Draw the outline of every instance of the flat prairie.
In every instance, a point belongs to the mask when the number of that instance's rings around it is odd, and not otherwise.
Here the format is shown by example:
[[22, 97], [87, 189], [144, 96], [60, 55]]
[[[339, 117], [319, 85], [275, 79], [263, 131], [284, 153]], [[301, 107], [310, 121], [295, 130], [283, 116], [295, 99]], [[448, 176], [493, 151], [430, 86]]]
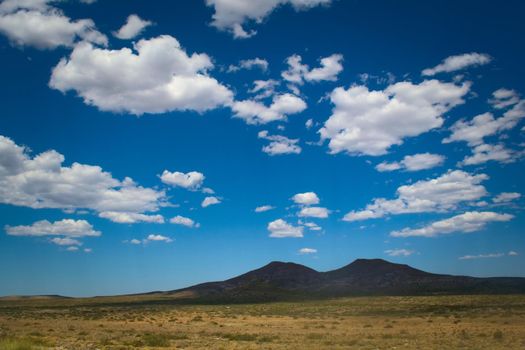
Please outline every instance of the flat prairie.
[[150, 295], [144, 296], [109, 297], [78, 299], [5, 299], [0, 301], [0, 350], [60, 349], [231, 349], [525, 349], [525, 295], [381, 297], [357, 297], [316, 301], [218, 305], [188, 304], [161, 296]]

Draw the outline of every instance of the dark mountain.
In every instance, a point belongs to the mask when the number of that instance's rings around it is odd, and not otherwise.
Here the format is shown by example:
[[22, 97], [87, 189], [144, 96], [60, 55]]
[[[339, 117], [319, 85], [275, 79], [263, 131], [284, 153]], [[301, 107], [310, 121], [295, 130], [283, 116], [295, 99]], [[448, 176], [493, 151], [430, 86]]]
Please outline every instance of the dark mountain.
[[422, 271], [403, 264], [396, 264], [380, 259], [359, 259], [346, 266], [332, 271], [320, 272], [299, 264], [280, 262], [273, 262], [263, 267], [225, 281], [205, 283], [183, 289], [167, 292], [165, 294], [202, 301], [234, 302], [292, 300], [361, 295], [424, 295], [447, 294], [514, 294], [525, 293], [525, 278], [500, 277], [492, 278], [481, 278], [435, 274]]

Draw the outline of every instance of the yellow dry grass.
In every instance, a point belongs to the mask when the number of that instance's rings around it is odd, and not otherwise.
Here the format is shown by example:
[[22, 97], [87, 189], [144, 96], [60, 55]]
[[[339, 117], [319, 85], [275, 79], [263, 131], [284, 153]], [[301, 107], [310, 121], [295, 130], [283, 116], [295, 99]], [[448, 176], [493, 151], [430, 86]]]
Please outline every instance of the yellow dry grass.
[[89, 349], [291, 349], [525, 349], [525, 296], [443, 296], [421, 297], [371, 297], [349, 298], [320, 301], [233, 305], [183, 305], [174, 303], [168, 298], [153, 295], [146, 297], [101, 298], [64, 300], [18, 300], [0, 301], [0, 350], [67, 349], [78, 350]]

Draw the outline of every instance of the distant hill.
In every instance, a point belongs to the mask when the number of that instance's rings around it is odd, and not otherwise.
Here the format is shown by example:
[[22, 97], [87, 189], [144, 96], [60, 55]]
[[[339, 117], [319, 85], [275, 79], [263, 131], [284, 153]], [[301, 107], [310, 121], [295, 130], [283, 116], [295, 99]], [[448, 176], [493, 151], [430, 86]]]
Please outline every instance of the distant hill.
[[359, 259], [341, 268], [326, 272], [320, 272], [302, 265], [288, 262], [272, 262], [263, 267], [224, 281], [205, 283], [182, 289], [161, 293], [172, 297], [207, 302], [251, 302], [307, 299], [367, 295], [425, 295], [448, 294], [518, 294], [525, 293], [525, 278], [504, 277], [482, 278], [436, 274], [425, 272], [403, 264], [396, 264], [380, 259]]
[[23, 295], [12, 295], [10, 296], [6, 296], [0, 297], [0, 300], [7, 301], [31, 300], [43, 300], [62, 299], [72, 299], [69, 297], [67, 297], [59, 295], [31, 295], [27, 296]]
[[[303, 265], [289, 262], [272, 262], [260, 268], [224, 281], [210, 282], [172, 291], [154, 291], [147, 293], [90, 298], [106, 303], [136, 302], [140, 303], [153, 302], [186, 303], [239, 303], [281, 301], [292, 301], [353, 296], [392, 296], [486, 294], [525, 294], [525, 278], [507, 277], [475, 278], [476, 277], [435, 274], [416, 269], [407, 265], [393, 263], [380, 259], [359, 259], [341, 268], [326, 272], [319, 272]], [[0, 297], [0, 301], [71, 299], [58, 295], [38, 295], [34, 296], [14, 296]]]

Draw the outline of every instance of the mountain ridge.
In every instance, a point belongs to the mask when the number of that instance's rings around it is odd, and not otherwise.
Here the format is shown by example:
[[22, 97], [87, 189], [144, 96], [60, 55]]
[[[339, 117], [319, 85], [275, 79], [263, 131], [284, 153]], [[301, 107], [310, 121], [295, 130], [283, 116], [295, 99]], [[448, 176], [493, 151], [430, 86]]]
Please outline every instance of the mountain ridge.
[[[337, 269], [321, 272], [301, 264], [291, 262], [273, 261], [261, 267], [222, 281], [206, 282], [183, 288], [165, 291], [154, 291], [120, 295], [92, 297], [96, 298], [129, 297], [135, 298], [162, 297], [174, 302], [219, 303], [231, 303], [285, 301], [332, 298], [354, 296], [390, 296], [435, 295], [488, 294], [525, 294], [525, 277], [476, 277], [440, 274], [423, 271], [408, 265], [390, 262], [382, 259], [357, 259], [352, 262]], [[45, 295], [23, 296], [2, 296], [0, 299], [5, 301], [55, 299], [77, 299], [59, 295]]]
[[381, 259], [358, 259], [338, 269], [321, 272], [297, 263], [273, 261], [262, 267], [223, 281], [208, 282], [163, 293], [175, 296], [184, 293], [197, 300], [236, 301], [274, 301], [294, 299], [325, 298], [349, 296], [380, 295], [492, 294], [518, 294], [525, 293], [525, 278], [517, 277], [473, 277], [431, 273], [403, 264], [394, 263]]

